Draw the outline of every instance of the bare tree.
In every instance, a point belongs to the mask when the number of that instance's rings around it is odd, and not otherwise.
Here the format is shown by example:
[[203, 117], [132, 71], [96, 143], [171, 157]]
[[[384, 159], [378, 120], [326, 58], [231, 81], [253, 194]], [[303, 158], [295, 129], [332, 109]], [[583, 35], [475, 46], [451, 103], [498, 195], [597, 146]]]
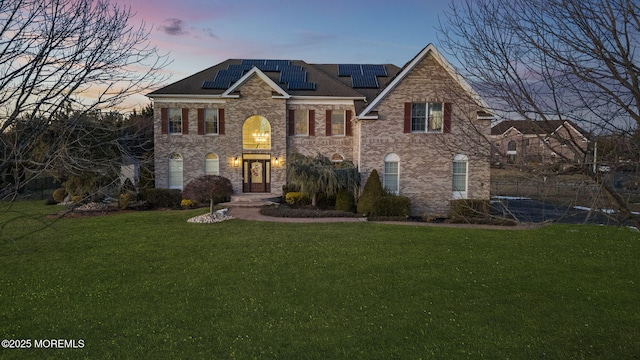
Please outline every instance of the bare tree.
[[[83, 167], [81, 158], [65, 151], [65, 145], [72, 142], [81, 143], [86, 133], [82, 134], [83, 114], [114, 107], [131, 95], [148, 90], [160, 84], [164, 79], [160, 71], [169, 61], [148, 43], [148, 31], [144, 23], [139, 26], [131, 25], [133, 15], [129, 9], [103, 0], [0, 0], [0, 162], [0, 194], [3, 199], [10, 198], [33, 176], [51, 167], [54, 159]], [[57, 137], [44, 152], [39, 141], [56, 120], [58, 126], [72, 127], [59, 133], [70, 135]], [[68, 113], [70, 108], [76, 112], [73, 118], [60, 121], [60, 117]]]
[[[444, 48], [460, 65], [462, 74], [490, 104], [494, 113], [542, 122], [552, 120], [571, 120], [596, 135], [615, 133], [630, 136], [640, 122], [640, 8], [638, 1], [626, 0], [462, 0], [451, 5], [444, 22], [439, 25], [440, 40]], [[594, 180], [614, 202], [625, 219], [637, 223], [629, 207], [628, 199], [623, 196], [591, 166], [583, 166], [582, 171]], [[592, 161], [593, 147], [585, 148], [578, 143], [580, 139], [564, 139], [565, 143], [584, 164]]]

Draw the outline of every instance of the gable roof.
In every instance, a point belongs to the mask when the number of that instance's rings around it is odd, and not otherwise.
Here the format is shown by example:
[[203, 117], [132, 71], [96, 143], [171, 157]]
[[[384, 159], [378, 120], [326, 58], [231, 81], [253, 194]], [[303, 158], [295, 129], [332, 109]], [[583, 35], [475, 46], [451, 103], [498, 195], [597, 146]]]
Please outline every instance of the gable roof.
[[367, 102], [372, 100], [396, 75], [401, 70], [398, 66], [390, 64], [383, 64], [388, 75], [376, 78], [380, 88], [353, 88], [350, 76], [339, 76], [338, 64], [312, 64], [299, 60], [288, 60], [291, 66], [300, 66], [306, 71], [307, 81], [315, 84], [315, 90], [292, 90], [287, 88], [286, 84], [280, 83], [280, 71], [264, 71], [254, 68], [245, 73], [241, 78], [226, 88], [204, 88], [203, 83], [213, 81], [219, 71], [228, 69], [230, 65], [239, 65], [243, 64], [243, 59], [229, 59], [225, 61], [147, 94], [148, 97], [157, 98], [169, 96], [174, 97], [233, 97], [233, 92], [237, 90], [238, 86], [251, 75], [258, 75], [284, 97], [350, 99], [356, 101], [356, 111], [363, 108]]
[[234, 97], [238, 95], [233, 95], [234, 92], [253, 76], [255, 75], [262, 79], [266, 83], [276, 92], [280, 94], [284, 98], [289, 98], [290, 96], [286, 91], [270, 78], [263, 72], [256, 67], [253, 67], [250, 71], [245, 74], [238, 80], [234, 83], [221, 94], [222, 97]]
[[[391, 82], [364, 108], [358, 117], [361, 119], [376, 119], [377, 115], [372, 113], [372, 111], [398, 84], [426, 57], [431, 54], [434, 58], [447, 72], [451, 77], [455, 79], [477, 104], [484, 109], [488, 109], [487, 105], [483, 100], [440, 53], [433, 44], [428, 44], [426, 47], [404, 66]], [[483, 112], [483, 117], [491, 118], [490, 114]]]
[[588, 133], [571, 121], [567, 120], [546, 120], [542, 121], [524, 120], [505, 120], [493, 126], [491, 130], [491, 135], [502, 135], [509, 131], [512, 128], [524, 135], [535, 135], [544, 136], [551, 135], [559, 130], [563, 127], [571, 128], [583, 137], [588, 139]]

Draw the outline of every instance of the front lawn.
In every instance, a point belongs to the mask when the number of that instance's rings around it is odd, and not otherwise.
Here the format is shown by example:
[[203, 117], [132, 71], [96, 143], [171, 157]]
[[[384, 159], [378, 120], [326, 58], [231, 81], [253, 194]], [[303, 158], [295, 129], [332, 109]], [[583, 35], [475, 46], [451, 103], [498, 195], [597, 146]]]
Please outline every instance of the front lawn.
[[290, 224], [236, 220], [215, 224], [190, 224], [185, 221], [204, 210], [144, 212], [89, 218], [52, 220], [43, 216], [60, 209], [33, 202], [17, 203], [6, 213], [7, 205], [0, 203], [0, 339], [51, 339], [83, 340], [82, 349], [0, 349], [0, 358], [98, 358], [102, 359], [287, 358], [297, 359], [410, 358], [543, 358], [560, 359], [591, 358], [624, 359], [640, 355], [640, 233], [625, 228], [555, 225], [533, 230], [483, 230], [360, 223]]

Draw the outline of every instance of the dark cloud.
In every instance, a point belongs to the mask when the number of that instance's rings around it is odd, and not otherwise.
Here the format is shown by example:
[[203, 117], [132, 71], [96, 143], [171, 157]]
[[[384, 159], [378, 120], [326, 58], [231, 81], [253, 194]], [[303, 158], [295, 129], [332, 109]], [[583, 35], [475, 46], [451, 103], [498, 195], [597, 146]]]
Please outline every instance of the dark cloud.
[[185, 27], [185, 24], [183, 20], [175, 18], [169, 18], [164, 21], [169, 25], [164, 25], [160, 26], [160, 30], [164, 32], [169, 35], [175, 36], [187, 34], [188, 32]]

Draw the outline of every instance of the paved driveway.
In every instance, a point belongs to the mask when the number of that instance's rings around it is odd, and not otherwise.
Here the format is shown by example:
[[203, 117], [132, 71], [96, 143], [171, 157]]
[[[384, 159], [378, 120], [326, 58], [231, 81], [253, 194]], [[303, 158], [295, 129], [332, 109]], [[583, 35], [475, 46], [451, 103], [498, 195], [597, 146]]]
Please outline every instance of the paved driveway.
[[617, 221], [610, 216], [599, 211], [590, 211], [581, 209], [577, 209], [571, 206], [559, 206], [549, 202], [538, 201], [524, 198], [494, 198], [492, 201], [492, 210], [496, 215], [503, 214], [508, 217], [511, 216], [522, 222], [531, 222], [535, 223], [548, 222], [579, 224], [587, 223], [592, 224], [617, 225]]

